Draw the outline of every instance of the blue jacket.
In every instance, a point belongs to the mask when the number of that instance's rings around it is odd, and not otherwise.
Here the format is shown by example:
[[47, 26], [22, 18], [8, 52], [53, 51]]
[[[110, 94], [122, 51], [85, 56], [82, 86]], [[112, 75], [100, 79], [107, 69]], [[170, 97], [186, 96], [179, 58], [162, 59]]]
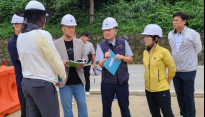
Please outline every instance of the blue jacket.
[[13, 37], [8, 43], [8, 49], [10, 56], [12, 62], [15, 70], [16, 80], [18, 90], [20, 87], [21, 89], [21, 83], [23, 78], [22, 71], [21, 62], [17, 59], [19, 58], [16, 45], [17, 43], [17, 39], [18, 37], [15, 33]]

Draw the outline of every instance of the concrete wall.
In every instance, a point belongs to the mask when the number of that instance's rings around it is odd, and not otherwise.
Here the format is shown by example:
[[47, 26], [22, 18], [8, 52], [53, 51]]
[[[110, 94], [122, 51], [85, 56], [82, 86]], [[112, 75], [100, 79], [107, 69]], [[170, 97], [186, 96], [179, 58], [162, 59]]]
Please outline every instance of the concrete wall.
[[[126, 39], [128, 42], [134, 54], [134, 62], [137, 64], [142, 64], [143, 54], [143, 53], [146, 48], [144, 44], [144, 40], [142, 35], [140, 34], [125, 34], [117, 37], [120, 37], [118, 38]], [[90, 41], [92, 42], [95, 47], [96, 47], [98, 43], [102, 42], [104, 40], [103, 35], [95, 35], [97, 36], [92, 36], [90, 37]], [[201, 33], [201, 37], [203, 45], [203, 49], [201, 53], [199, 55], [199, 65], [204, 65], [204, 33]], [[159, 43], [161, 46], [166, 48], [170, 50], [171, 51], [167, 37], [162, 38], [159, 42]]]
[[[144, 43], [143, 36], [139, 34], [125, 34], [117, 37], [120, 37], [118, 38], [126, 39], [128, 42], [134, 54], [134, 62], [137, 64], [142, 64], [143, 52], [146, 48], [144, 45]], [[0, 39], [0, 66], [2, 62], [2, 60], [6, 60], [8, 61], [8, 65], [12, 65], [9, 54], [8, 53], [7, 46], [9, 39]], [[103, 41], [104, 40], [103, 35], [93, 35], [95, 36], [90, 36], [90, 40], [96, 48], [97, 44]], [[201, 33], [201, 37], [203, 44], [203, 49], [201, 53], [199, 55], [199, 65], [204, 65], [204, 33]], [[161, 39], [159, 43], [161, 46], [166, 48], [170, 50], [171, 50], [170, 46], [169, 45], [167, 37], [165, 37]]]

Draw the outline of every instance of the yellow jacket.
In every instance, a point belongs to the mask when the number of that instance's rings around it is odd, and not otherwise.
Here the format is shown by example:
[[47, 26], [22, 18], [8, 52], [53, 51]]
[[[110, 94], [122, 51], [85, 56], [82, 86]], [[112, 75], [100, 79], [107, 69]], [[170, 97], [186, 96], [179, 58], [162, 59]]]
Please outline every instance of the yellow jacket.
[[172, 57], [170, 53], [167, 49], [163, 48], [158, 45], [154, 48], [152, 48], [153, 53], [152, 54], [150, 57], [150, 53], [146, 50], [144, 51], [143, 56], [143, 61], [145, 69], [145, 76], [144, 74], [145, 82], [145, 89], [150, 92], [159, 92], [169, 90], [170, 88], [169, 84], [167, 79], [166, 68], [168, 68], [168, 76], [169, 78], [173, 78], [174, 77], [176, 72], [176, 68]]

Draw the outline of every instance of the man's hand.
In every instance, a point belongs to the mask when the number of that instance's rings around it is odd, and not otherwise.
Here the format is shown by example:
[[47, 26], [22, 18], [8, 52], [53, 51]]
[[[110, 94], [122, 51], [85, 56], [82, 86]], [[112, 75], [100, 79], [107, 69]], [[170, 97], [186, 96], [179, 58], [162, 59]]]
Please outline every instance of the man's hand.
[[97, 68], [97, 64], [95, 62], [94, 64], [94, 68]]
[[168, 78], [168, 82], [170, 86], [171, 83], [173, 78]]
[[65, 80], [63, 80], [63, 83], [59, 81], [57, 81], [59, 82], [55, 84], [58, 86], [62, 86], [65, 85]]
[[82, 67], [82, 68], [86, 66], [83, 64], [82, 65], [78, 65], [78, 67]]
[[70, 66], [66, 63], [66, 60], [63, 60], [63, 63], [65, 67], [66, 67]]
[[105, 54], [105, 58], [109, 58], [110, 56], [110, 48]]
[[117, 54], [115, 58], [114, 57], [115, 61], [123, 60], [124, 58], [124, 56], [122, 55]]

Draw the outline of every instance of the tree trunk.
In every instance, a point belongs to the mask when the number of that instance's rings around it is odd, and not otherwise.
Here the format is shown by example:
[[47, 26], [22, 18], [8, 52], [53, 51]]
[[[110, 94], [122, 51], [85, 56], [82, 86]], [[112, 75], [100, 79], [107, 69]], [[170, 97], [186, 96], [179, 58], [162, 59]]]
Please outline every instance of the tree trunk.
[[94, 20], [94, 0], [90, 0], [90, 25]]

